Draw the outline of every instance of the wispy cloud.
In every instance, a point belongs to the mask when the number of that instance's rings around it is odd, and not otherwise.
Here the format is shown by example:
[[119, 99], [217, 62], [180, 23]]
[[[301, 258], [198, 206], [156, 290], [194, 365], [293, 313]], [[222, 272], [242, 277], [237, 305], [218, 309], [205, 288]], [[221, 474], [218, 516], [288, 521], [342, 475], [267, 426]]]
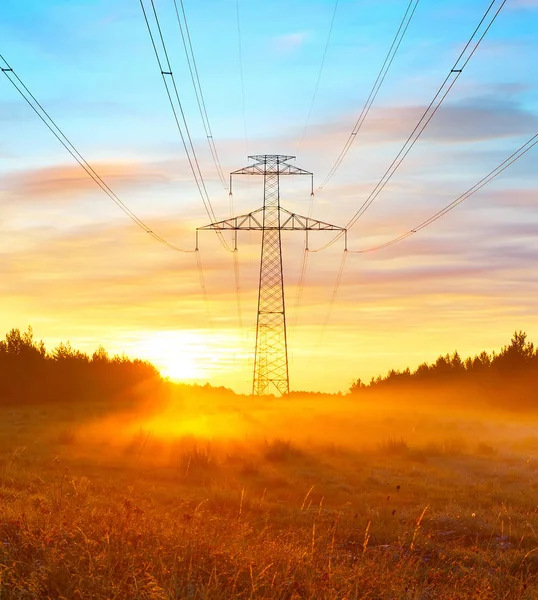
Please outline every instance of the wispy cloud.
[[516, 8], [525, 8], [538, 9], [538, 0], [512, 0], [509, 4], [509, 8], [515, 9]]
[[275, 51], [282, 53], [290, 53], [303, 46], [308, 37], [307, 32], [295, 32], [276, 37], [272, 39], [272, 46]]
[[[4, 175], [0, 187], [0, 192], [9, 193], [10, 197], [15, 197], [29, 201], [52, 197], [58, 200], [70, 200], [96, 190], [96, 184], [84, 169], [76, 164], [33, 169], [29, 169]], [[99, 163], [92, 165], [95, 170], [112, 189], [123, 189], [134, 186], [149, 185], [170, 180], [169, 176], [162, 167], [123, 162], [115, 163]]]
[[[442, 106], [429, 123], [423, 135], [428, 141], [444, 143], [471, 142], [510, 137], [533, 132], [538, 128], [538, 115], [523, 108], [516, 102], [508, 100], [500, 100], [489, 97], [476, 97]], [[402, 107], [394, 106], [373, 110], [363, 129], [363, 135], [368, 137], [368, 143], [393, 141], [409, 134], [426, 109], [426, 106], [418, 106]]]

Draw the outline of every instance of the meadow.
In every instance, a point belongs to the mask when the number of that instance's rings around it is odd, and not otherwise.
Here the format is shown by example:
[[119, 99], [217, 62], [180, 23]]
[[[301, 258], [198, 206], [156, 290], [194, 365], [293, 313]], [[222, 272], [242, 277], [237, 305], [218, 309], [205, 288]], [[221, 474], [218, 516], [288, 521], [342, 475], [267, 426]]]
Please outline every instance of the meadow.
[[93, 402], [4, 406], [0, 415], [0, 599], [64, 598], [209, 599], [239, 598], [296, 599], [465, 599], [538, 598], [538, 440], [534, 415], [470, 408], [460, 392], [458, 407], [446, 408], [433, 401], [437, 392], [373, 393], [364, 397], [297, 394], [281, 399], [237, 396], [228, 391], [166, 384], [167, 393], [133, 406]]

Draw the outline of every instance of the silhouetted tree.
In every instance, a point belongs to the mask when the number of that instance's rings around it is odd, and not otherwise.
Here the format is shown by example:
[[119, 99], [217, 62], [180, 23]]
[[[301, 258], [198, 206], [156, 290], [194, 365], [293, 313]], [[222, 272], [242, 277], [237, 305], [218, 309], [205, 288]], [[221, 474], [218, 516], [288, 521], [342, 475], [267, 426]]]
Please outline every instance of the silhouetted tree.
[[499, 355], [495, 356], [492, 365], [495, 369], [507, 372], [515, 373], [529, 368], [533, 364], [535, 355], [533, 343], [527, 342], [527, 335], [522, 331], [516, 331], [513, 336], [510, 345], [503, 347]]
[[[512, 386], [503, 397], [504, 401], [533, 407], [538, 386], [538, 351], [531, 342], [527, 341], [527, 335], [522, 331], [515, 331], [509, 345], [503, 347], [500, 353], [493, 352], [491, 355], [484, 351], [473, 357], [462, 360], [458, 352], [439, 356], [433, 364], [421, 363], [412, 373], [409, 368], [402, 371], [391, 369], [386, 376], [373, 377], [367, 386], [359, 379], [352, 384], [349, 391], [354, 395], [381, 386], [435, 384], [447, 385], [459, 382], [472, 383], [482, 386], [489, 386], [493, 389], [502, 386]], [[523, 384], [516, 388], [517, 384]]]
[[76, 402], [92, 400], [104, 400], [116, 398], [121, 394], [128, 391], [132, 399], [138, 385], [144, 382], [151, 381], [158, 384], [161, 380], [158, 370], [148, 362], [129, 358], [124, 355], [111, 358], [101, 345], [90, 358], [87, 354], [73, 348], [69, 342], [59, 344], [52, 352], [48, 353], [43, 342], [35, 340], [30, 326], [23, 334], [17, 329], [13, 329], [7, 333], [4, 340], [0, 341], [0, 403], [13, 401], [32, 403], [47, 401], [67, 401]]

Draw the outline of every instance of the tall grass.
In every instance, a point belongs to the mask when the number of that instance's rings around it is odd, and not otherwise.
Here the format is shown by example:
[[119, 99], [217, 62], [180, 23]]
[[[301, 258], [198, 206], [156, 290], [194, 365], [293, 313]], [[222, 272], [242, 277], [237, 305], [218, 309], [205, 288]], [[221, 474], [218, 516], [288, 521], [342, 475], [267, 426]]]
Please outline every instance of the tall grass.
[[[0, 413], [0, 599], [222, 599], [441, 599], [530, 599], [538, 597], [538, 494], [536, 449], [503, 438], [483, 431], [478, 442], [464, 417], [451, 415], [450, 429], [439, 416], [429, 416], [409, 427], [405, 411], [370, 416], [370, 445], [352, 423], [366, 419], [359, 406], [339, 421], [328, 409], [312, 423], [331, 436], [289, 436], [275, 427], [258, 436], [208, 439], [198, 436], [164, 437], [144, 426], [122, 435], [119, 427], [107, 429], [106, 443], [94, 433], [99, 427], [85, 428], [82, 419], [67, 426], [60, 413], [29, 414], [22, 429], [18, 412]], [[68, 440], [60, 433], [71, 429], [77, 433]]]

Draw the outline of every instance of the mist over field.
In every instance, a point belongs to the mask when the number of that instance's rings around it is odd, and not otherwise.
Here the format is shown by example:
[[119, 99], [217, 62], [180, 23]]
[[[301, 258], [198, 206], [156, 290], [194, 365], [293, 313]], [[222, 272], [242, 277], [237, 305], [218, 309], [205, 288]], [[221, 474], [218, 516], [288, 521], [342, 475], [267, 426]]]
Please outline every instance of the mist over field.
[[[177, 384], [161, 379], [149, 365], [109, 356], [102, 348], [90, 358], [65, 347], [50, 354], [30, 335], [11, 332], [0, 350], [0, 367], [16, 347], [19, 360], [34, 360], [34, 379], [22, 398], [3, 396], [0, 424], [0, 593], [2, 598], [422, 598], [535, 598], [538, 593], [538, 412], [525, 394], [535, 375], [527, 370], [509, 383], [490, 386], [456, 378], [394, 384], [394, 375], [351, 387], [349, 395], [296, 392], [284, 398], [240, 396], [227, 389]], [[46, 369], [69, 373], [77, 366], [77, 376], [94, 368], [82, 396], [73, 395], [78, 385], [75, 378], [62, 386]], [[435, 363], [445, 372], [452, 359]], [[511, 355], [512, 342], [497, 356]], [[111, 371], [121, 388], [110, 386]], [[526, 340], [518, 348], [530, 348]]]

